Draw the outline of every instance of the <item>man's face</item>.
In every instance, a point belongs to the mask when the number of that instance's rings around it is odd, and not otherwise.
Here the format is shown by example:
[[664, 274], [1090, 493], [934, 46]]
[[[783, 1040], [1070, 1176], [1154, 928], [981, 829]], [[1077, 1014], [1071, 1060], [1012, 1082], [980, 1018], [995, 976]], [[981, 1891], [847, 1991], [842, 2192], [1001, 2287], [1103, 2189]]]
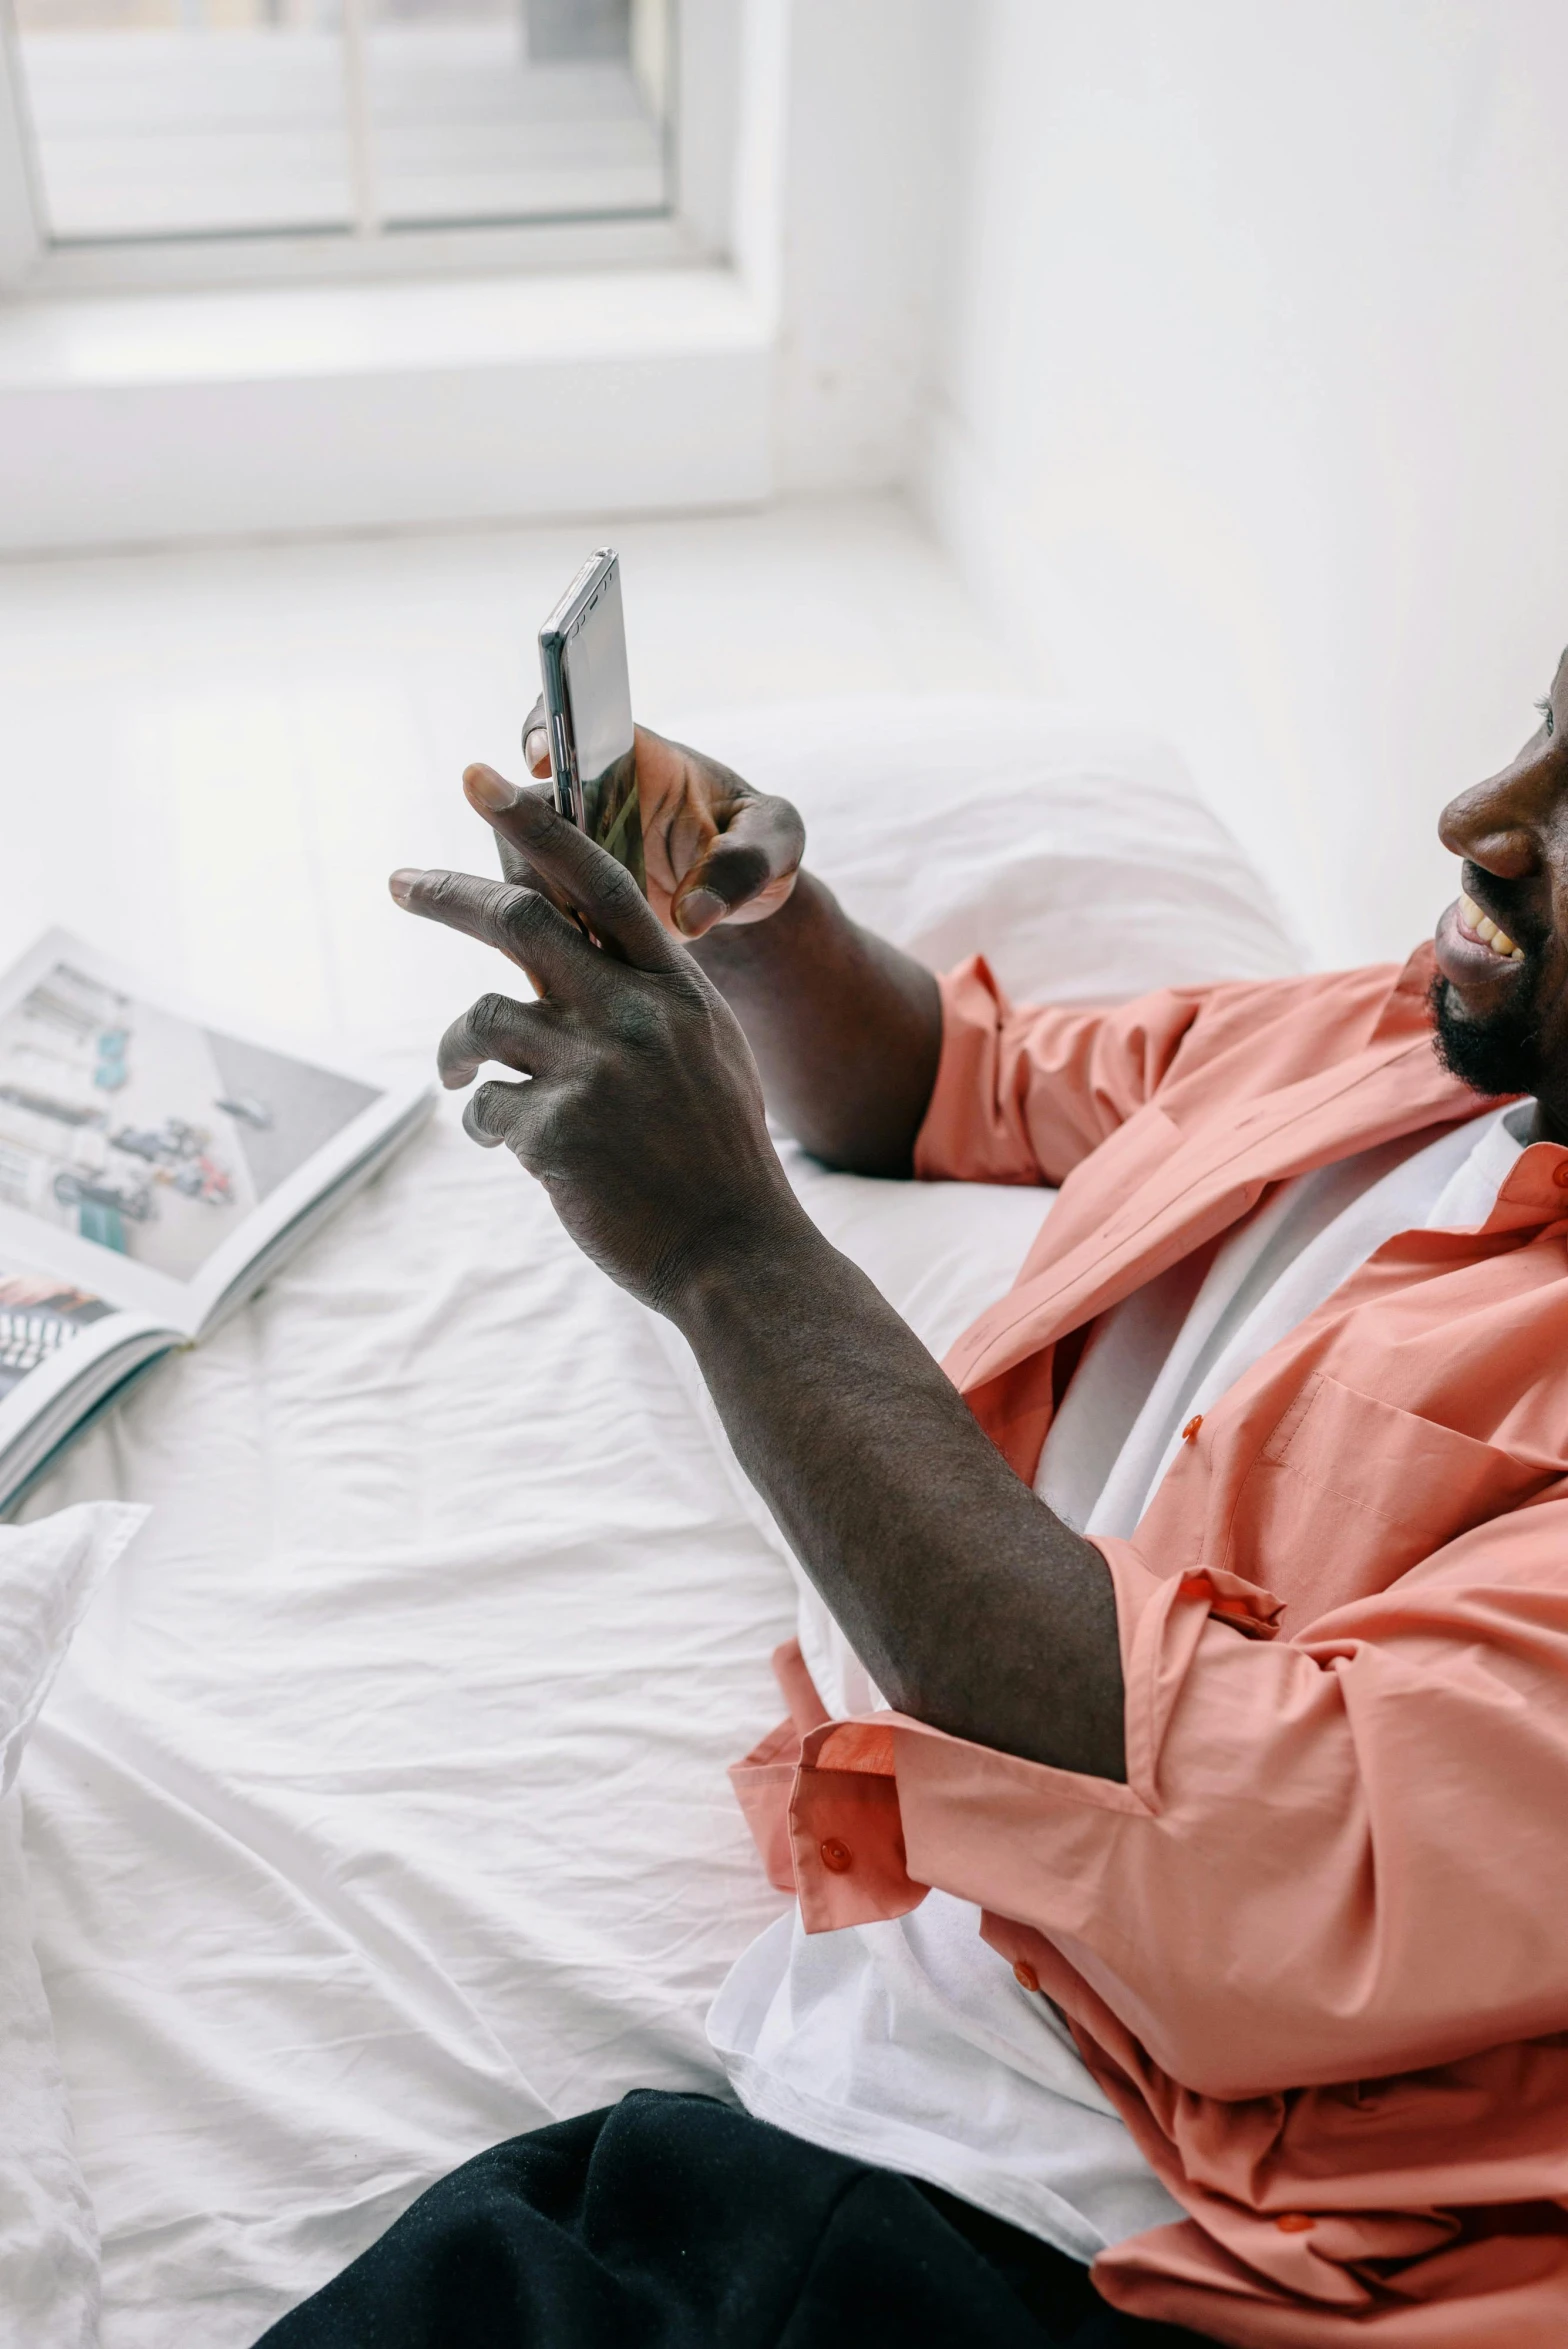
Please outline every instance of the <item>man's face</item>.
[[1459, 901], [1437, 923], [1437, 977], [1432, 997], [1440, 1053], [1455, 1074], [1484, 1094], [1535, 1093], [1541, 1101], [1544, 1128], [1555, 1139], [1568, 1139], [1568, 658], [1565, 651], [1534, 735], [1504, 771], [1453, 799], [1439, 821], [1443, 843], [1464, 860]]

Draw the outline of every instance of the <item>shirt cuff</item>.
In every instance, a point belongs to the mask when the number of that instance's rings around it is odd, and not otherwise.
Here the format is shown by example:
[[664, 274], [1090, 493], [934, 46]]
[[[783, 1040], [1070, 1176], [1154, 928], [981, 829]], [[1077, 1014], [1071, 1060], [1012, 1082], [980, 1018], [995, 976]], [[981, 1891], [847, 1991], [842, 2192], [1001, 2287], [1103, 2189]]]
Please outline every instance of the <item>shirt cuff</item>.
[[1039, 1184], [1040, 1168], [1000, 1115], [994, 1101], [998, 1072], [998, 1042], [1005, 1001], [984, 957], [977, 955], [939, 978], [943, 1038], [933, 1091], [914, 1145], [914, 1169], [917, 1179]]
[[1005, 1917], [1043, 1922], [1059, 1904], [1064, 1868], [1098, 1877], [1107, 1846], [1131, 1820], [1159, 1813], [1159, 1756], [1172, 1712], [1211, 1621], [1251, 1637], [1272, 1637], [1280, 1602], [1222, 1568], [1173, 1577], [1154, 1575], [1127, 1541], [1100, 1540], [1115, 1588], [1125, 1691], [1126, 1781], [1118, 1782], [1036, 1763], [947, 1734], [902, 1714], [885, 1714], [822, 1724], [804, 1735], [789, 1805], [788, 1841], [804, 1929], [815, 1932], [907, 1914], [933, 1884]]

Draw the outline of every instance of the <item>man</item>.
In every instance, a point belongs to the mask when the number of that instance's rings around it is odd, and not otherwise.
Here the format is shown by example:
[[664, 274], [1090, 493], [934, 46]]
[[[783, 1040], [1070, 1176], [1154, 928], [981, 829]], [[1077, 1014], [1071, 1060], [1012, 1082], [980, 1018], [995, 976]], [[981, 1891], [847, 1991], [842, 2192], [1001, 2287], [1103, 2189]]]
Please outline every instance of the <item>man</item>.
[[[1518, 759], [1443, 815], [1464, 893], [1406, 968], [1164, 993], [1109, 1012], [1010, 1009], [978, 960], [942, 982], [854, 925], [806, 872], [794, 813], [678, 745], [638, 737], [650, 900], [536, 796], [473, 767], [467, 794], [500, 837], [507, 881], [400, 873], [399, 902], [492, 942], [530, 975], [538, 1002], [484, 997], [441, 1044], [449, 1085], [501, 1061], [525, 1080], [480, 1086], [466, 1123], [538, 1176], [579, 1245], [688, 1337], [742, 1460], [891, 1709], [830, 1722], [795, 1655], [782, 1663], [793, 1716], [736, 1774], [759, 1844], [800, 1909], [740, 1960], [709, 2025], [750, 2117], [700, 2099], [644, 2097], [486, 2155], [427, 2196], [367, 2257], [268, 2337], [280, 2349], [317, 2343], [910, 2342], [1560, 2345], [1568, 2312], [1568, 1380], [1568, 657]], [[767, 1136], [763, 1099], [811, 1151], [855, 1170], [1061, 1185], [1017, 1286], [937, 1366], [797, 1206]], [[580, 909], [602, 952], [549, 901]]]

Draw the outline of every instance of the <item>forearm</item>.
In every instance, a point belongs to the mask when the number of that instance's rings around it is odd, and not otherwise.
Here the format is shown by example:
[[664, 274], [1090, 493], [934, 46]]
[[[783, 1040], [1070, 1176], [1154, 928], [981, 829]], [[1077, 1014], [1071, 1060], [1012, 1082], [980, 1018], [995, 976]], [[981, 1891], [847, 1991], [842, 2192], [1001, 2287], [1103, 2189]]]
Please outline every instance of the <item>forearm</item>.
[[1008, 1468], [929, 1354], [856, 1267], [829, 1246], [802, 1215], [708, 1263], [669, 1308], [692, 1346], [740, 1459], [867, 1668], [895, 1706], [952, 1734], [1039, 1762], [1118, 1780], [1124, 1776], [1121, 1672], [1114, 1590], [1101, 1554], [1057, 1519]]
[[753, 924], [724, 924], [689, 949], [739, 1017], [759, 1067], [770, 1109], [803, 1146], [830, 1164], [868, 1174], [907, 1175], [912, 1171], [913, 1145], [931, 1095], [941, 1048], [941, 1006], [936, 981], [925, 967], [852, 922], [823, 883], [803, 872], [791, 896], [775, 915]]

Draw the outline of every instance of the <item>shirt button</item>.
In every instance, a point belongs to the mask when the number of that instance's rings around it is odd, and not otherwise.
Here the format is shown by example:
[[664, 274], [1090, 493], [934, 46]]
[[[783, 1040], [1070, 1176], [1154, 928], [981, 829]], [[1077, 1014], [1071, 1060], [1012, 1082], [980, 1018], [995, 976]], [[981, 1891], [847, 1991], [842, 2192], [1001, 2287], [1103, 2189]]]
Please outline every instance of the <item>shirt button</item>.
[[1568, 1157], [1564, 1157], [1554, 1167], [1552, 1177], [1554, 1184], [1561, 1189], [1568, 1189]]
[[849, 1849], [841, 1840], [830, 1838], [821, 1842], [819, 1849], [823, 1864], [834, 1873], [848, 1872], [852, 1864], [852, 1855]]
[[1020, 1960], [1014, 1964], [1013, 1971], [1015, 1979], [1022, 1989], [1032, 1994], [1038, 1992], [1040, 1986], [1037, 1973], [1026, 1961]]
[[1286, 2234], [1301, 2233], [1313, 2230], [1317, 2222], [1313, 2215], [1299, 2212], [1282, 2214], [1274, 2221], [1278, 2230]]
[[1199, 1414], [1192, 1417], [1181, 1430], [1181, 1440], [1185, 1443], [1194, 1443], [1203, 1424], [1203, 1415]]

